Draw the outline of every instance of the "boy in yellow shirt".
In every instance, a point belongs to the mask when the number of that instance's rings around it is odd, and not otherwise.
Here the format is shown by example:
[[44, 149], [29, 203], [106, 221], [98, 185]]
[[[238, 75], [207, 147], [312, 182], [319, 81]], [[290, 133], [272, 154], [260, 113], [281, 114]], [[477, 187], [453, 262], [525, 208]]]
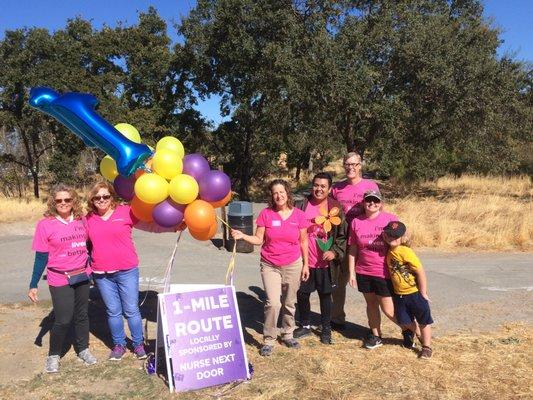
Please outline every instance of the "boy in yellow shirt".
[[403, 330], [404, 340], [404, 346], [413, 347], [414, 332], [416, 331], [416, 322], [420, 327], [422, 349], [419, 355], [420, 358], [428, 358], [432, 357], [431, 340], [431, 325], [433, 321], [430, 310], [426, 275], [419, 259], [411, 248], [402, 244], [402, 238], [405, 234], [406, 228], [404, 224], [398, 221], [391, 221], [383, 230], [383, 239], [390, 245], [386, 260], [395, 294], [393, 298], [396, 318]]

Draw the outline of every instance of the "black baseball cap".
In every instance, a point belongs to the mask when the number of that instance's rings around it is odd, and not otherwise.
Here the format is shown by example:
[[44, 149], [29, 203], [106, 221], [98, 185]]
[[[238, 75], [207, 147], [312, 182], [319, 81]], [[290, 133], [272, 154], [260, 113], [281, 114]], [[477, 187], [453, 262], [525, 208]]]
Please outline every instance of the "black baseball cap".
[[389, 238], [393, 239], [397, 239], [401, 237], [405, 234], [406, 230], [406, 225], [399, 221], [390, 221], [385, 227], [383, 231]]

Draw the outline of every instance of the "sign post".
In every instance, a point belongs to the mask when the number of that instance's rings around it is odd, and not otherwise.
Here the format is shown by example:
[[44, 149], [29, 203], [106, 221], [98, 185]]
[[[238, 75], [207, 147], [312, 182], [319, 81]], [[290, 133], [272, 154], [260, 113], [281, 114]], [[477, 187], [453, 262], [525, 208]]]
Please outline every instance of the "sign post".
[[234, 287], [223, 285], [170, 285], [170, 291], [158, 295], [158, 332], [156, 342], [156, 360], [158, 360], [158, 351], [164, 351], [168, 380], [170, 391], [188, 391], [250, 378], [238, 307]]

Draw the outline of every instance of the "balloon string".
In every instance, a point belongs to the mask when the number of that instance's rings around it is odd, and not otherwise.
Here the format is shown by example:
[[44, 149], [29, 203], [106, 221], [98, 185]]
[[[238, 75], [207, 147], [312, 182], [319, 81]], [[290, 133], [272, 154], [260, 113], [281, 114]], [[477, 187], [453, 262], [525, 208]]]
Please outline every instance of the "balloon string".
[[163, 293], [168, 293], [170, 288], [170, 276], [173, 264], [174, 264], [175, 257], [178, 245], [181, 238], [182, 234], [183, 231], [180, 231], [177, 238], [172, 254], [167, 264], [167, 267], [165, 272], [164, 285], [164, 289]]
[[[236, 246], [237, 242], [235, 239], [234, 241], [232, 253], [226, 274], [225, 280], [225, 284], [228, 285], [234, 286], [234, 274], [235, 270], [236, 250]], [[225, 221], [217, 215], [216, 218], [223, 224], [231, 230], [232, 229], [230, 225]]]
[[[173, 252], [170, 258], [165, 271], [164, 283], [164, 293], [168, 292], [170, 280], [170, 274], [174, 261], [177, 248], [179, 242], [181, 237], [182, 231], [180, 231], [175, 244]], [[145, 343], [149, 342], [148, 341], [148, 319], [146, 317], [144, 327], [144, 333]], [[152, 277], [149, 282], [149, 285], [146, 291], [144, 298], [140, 304], [139, 307], [143, 306], [146, 300], [152, 284]]]

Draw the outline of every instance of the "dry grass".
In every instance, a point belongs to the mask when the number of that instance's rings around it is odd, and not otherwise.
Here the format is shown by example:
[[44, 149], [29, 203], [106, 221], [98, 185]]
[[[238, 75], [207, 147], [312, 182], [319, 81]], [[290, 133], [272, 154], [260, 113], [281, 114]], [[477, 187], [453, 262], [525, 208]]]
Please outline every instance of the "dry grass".
[[32, 222], [38, 220], [42, 215], [47, 206], [41, 200], [37, 200], [33, 198], [19, 199], [0, 197], [0, 223], [6, 223], [24, 221]]
[[[529, 177], [517, 177], [508, 179], [466, 176], [461, 178], [442, 178], [433, 183], [427, 183], [411, 190], [410, 195], [392, 197], [387, 208], [398, 215], [408, 226], [412, 232], [415, 246], [430, 247], [446, 250], [458, 250], [463, 248], [492, 251], [507, 251], [511, 250], [528, 251], [533, 250], [533, 186]], [[394, 188], [388, 187], [389, 192], [394, 192]]]
[[[390, 181], [379, 182], [387, 198], [386, 208], [395, 213], [406, 223], [413, 234], [414, 246], [453, 250], [470, 249], [490, 251], [533, 251], [533, 185], [530, 177], [526, 176], [508, 178], [504, 177], [485, 177], [468, 175], [459, 178], [443, 177], [434, 182], [427, 182], [417, 186], [408, 186]], [[23, 221], [33, 222], [41, 216], [45, 205], [35, 200], [19, 200], [0, 198], [0, 223]], [[342, 175], [342, 165], [340, 161], [329, 164], [326, 170], [335, 174], [339, 180]], [[303, 181], [307, 182], [312, 177], [305, 175]]]
[[[434, 357], [430, 360], [418, 360], [415, 353], [398, 345], [399, 340], [372, 351], [361, 349], [361, 341], [334, 334], [335, 344], [329, 347], [320, 344], [316, 336], [302, 341], [302, 348], [297, 351], [277, 346], [272, 357], [264, 358], [259, 356], [255, 347], [247, 344], [248, 354], [256, 372], [251, 380], [232, 389], [227, 386], [180, 394], [179, 399], [221, 398], [223, 392], [228, 399], [358, 399], [524, 399], [533, 397], [533, 370], [531, 361], [533, 357], [532, 327], [520, 324], [509, 324], [497, 332], [482, 335], [462, 334], [434, 339]], [[77, 399], [176, 399], [176, 394], [170, 394], [163, 380], [145, 375], [140, 362], [129, 356], [120, 363], [103, 362], [88, 368], [80, 365], [71, 351], [62, 361], [62, 373], [55, 375], [40, 374], [25, 380], [16, 379], [0, 388], [0, 398], [13, 399], [54, 399], [58, 398]], [[99, 357], [108, 349], [93, 339], [92, 347]], [[251, 330], [254, 339], [259, 339], [259, 334]]]

